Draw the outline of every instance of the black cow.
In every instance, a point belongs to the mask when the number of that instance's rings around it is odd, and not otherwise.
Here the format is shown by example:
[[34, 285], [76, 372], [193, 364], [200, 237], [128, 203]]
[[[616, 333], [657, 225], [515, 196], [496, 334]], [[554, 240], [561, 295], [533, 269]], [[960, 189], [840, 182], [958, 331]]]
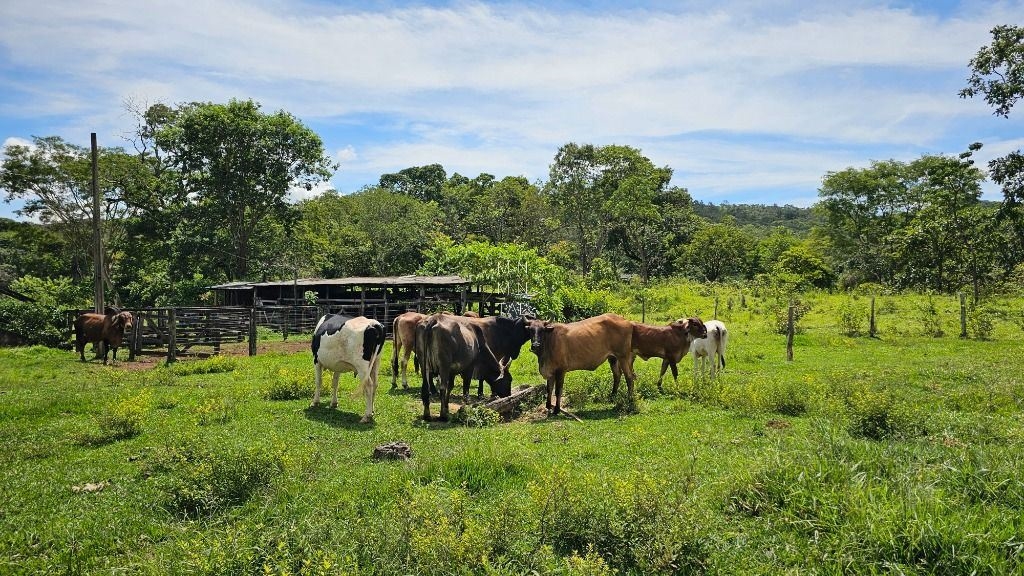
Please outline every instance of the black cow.
[[430, 378], [432, 374], [437, 374], [440, 397], [440, 420], [447, 421], [449, 417], [449, 399], [454, 386], [455, 377], [461, 375], [463, 379], [464, 393], [468, 395], [469, 380], [474, 377], [482, 378], [492, 384], [492, 389], [511, 390], [511, 377], [507, 370], [507, 363], [500, 362], [495, 353], [487, 344], [483, 328], [468, 319], [445, 315], [433, 315], [419, 325], [416, 330], [417, 355], [423, 359], [421, 363], [423, 416], [424, 420], [430, 421]]

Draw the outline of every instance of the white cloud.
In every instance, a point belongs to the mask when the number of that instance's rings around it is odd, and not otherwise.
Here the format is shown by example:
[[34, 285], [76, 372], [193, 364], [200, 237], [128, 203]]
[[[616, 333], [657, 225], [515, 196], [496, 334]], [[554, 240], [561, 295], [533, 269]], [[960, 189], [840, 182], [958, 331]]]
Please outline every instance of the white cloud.
[[[81, 141], [91, 131], [122, 134], [133, 126], [120, 104], [126, 98], [170, 103], [252, 97], [270, 110], [284, 108], [318, 129], [341, 167], [335, 183], [374, 183], [380, 173], [439, 161], [451, 173], [544, 176], [558, 146], [568, 141], [631, 144], [676, 169], [678, 184], [717, 198], [733, 191], [791, 187], [806, 198], [826, 171], [868, 161], [869, 154], [887, 157], [948, 147], [953, 123], [969, 117], [988, 127], [990, 109], [980, 100], [961, 100], [955, 95], [967, 74], [967, 60], [990, 39], [988, 30], [996, 23], [1021, 21], [1022, 2], [964, 2], [948, 14], [863, 0], [820, 5], [788, 0], [673, 3], [602, 12], [468, 1], [439, 6], [384, 3], [380, 10], [329, 3], [297, 3], [274, 0], [212, 0], [187, 6], [166, 0], [149, 1], [144, 12], [125, 0], [93, 2], [8, 0], [0, 5], [0, 62], [6, 70], [32, 70], [26, 77], [3, 75], [8, 96], [0, 96], [0, 116], [15, 119], [71, 117], [58, 126], [70, 141]], [[723, 136], [710, 145], [705, 137], [686, 147], [677, 142], [709, 134]], [[775, 138], [788, 143], [781, 152], [772, 143]]]
[[320, 182], [316, 184], [309, 190], [302, 187], [295, 187], [290, 190], [288, 196], [291, 202], [298, 202], [316, 197], [335, 188], [330, 182]]

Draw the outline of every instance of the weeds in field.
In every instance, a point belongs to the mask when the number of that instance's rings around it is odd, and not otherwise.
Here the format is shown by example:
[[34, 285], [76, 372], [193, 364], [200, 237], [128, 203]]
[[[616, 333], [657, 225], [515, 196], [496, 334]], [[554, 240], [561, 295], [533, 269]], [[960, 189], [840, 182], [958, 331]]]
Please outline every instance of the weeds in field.
[[159, 490], [164, 496], [164, 506], [174, 514], [185, 517], [203, 516], [246, 501], [259, 491], [267, 489], [284, 468], [284, 460], [282, 454], [259, 447], [221, 447], [211, 448], [199, 444], [197, 440], [187, 440], [158, 449], [146, 462], [143, 469], [144, 475], [154, 477]]
[[234, 400], [229, 397], [223, 396], [209, 397], [193, 409], [193, 413], [197, 416], [197, 421], [200, 426], [205, 426], [213, 424], [224, 424], [232, 420], [238, 411]]
[[216, 355], [202, 360], [183, 362], [178, 362], [172, 365], [170, 369], [176, 376], [186, 376], [200, 374], [211, 374], [235, 371], [238, 367], [238, 360], [232, 357]]
[[311, 398], [313, 393], [313, 385], [308, 373], [286, 368], [267, 369], [261, 376], [264, 386], [264, 397], [269, 400], [279, 401]]
[[78, 439], [81, 444], [94, 446], [112, 443], [116, 441], [135, 437], [141, 433], [145, 418], [150, 409], [152, 399], [145, 392], [137, 395], [121, 399], [107, 406], [95, 419], [98, 431], [84, 434]]

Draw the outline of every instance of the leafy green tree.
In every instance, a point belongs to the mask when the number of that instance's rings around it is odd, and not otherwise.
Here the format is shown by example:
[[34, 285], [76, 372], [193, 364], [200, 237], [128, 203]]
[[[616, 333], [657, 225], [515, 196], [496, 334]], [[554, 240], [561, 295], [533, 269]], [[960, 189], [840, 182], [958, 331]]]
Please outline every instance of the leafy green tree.
[[755, 245], [754, 241], [735, 224], [735, 220], [727, 216], [722, 222], [705, 225], [696, 232], [685, 253], [685, 263], [680, 267], [689, 268], [709, 282], [718, 281], [730, 276], [736, 276], [743, 272], [749, 253]]
[[295, 245], [300, 253], [311, 255], [301, 270], [301, 275], [332, 277], [356, 275], [373, 276], [387, 276], [413, 273], [424, 262], [423, 252], [429, 247], [440, 216], [435, 205], [421, 202], [409, 196], [377, 188], [371, 188], [349, 195], [342, 196], [332, 192], [300, 203], [299, 210], [302, 215], [295, 233]]
[[553, 226], [549, 207], [539, 188], [531, 183], [523, 176], [510, 176], [494, 182], [482, 189], [480, 194], [474, 197], [466, 218], [466, 228], [474, 234], [481, 236], [496, 244], [515, 243], [536, 247], [544, 246], [550, 237]]
[[560, 148], [550, 169], [549, 179], [545, 192], [551, 204], [559, 215], [570, 236], [577, 243], [580, 269], [586, 275], [594, 258], [600, 257], [607, 245], [613, 225], [607, 214], [609, 203], [618, 189], [628, 178], [640, 178], [629, 185], [635, 197], [639, 193], [637, 186], [649, 186], [658, 191], [663, 190], [670, 180], [672, 173], [669, 167], [657, 168], [634, 147], [613, 145], [601, 147], [568, 143]]
[[[65, 142], [61, 137], [34, 137], [32, 145], [8, 145], [5, 149], [5, 157], [0, 167], [0, 187], [5, 193], [5, 201], [22, 198], [25, 202], [19, 213], [37, 219], [62, 238], [73, 251], [72, 274], [76, 277], [91, 277], [91, 263], [96, 256], [92, 230], [91, 149]], [[104, 282], [114, 301], [118, 299], [116, 287], [111, 281], [111, 270], [115, 267], [126, 238], [126, 222], [137, 213], [136, 202], [148, 172], [136, 157], [119, 148], [100, 148], [98, 152], [99, 191], [101, 195], [101, 232], [104, 251]]]
[[443, 196], [443, 190], [447, 178], [445, 169], [439, 164], [431, 164], [424, 166], [407, 168], [395, 173], [383, 174], [379, 180], [379, 187], [398, 193], [407, 195], [424, 202], [440, 202]]
[[[967, 86], [958, 93], [963, 98], [982, 95], [987, 103], [994, 108], [993, 114], [1008, 118], [1011, 110], [1024, 94], [1024, 27], [1001, 25], [991, 29], [993, 40], [988, 46], [982, 46], [969, 63], [971, 74], [967, 81]], [[1003, 249], [1012, 256], [1004, 259], [1004, 269], [1008, 274], [1019, 263], [1024, 261], [1024, 155], [1018, 150], [1007, 155], [990, 161], [989, 170], [992, 180], [1002, 188], [1003, 200], [998, 216], [1000, 222], [1004, 222], [1013, 230], [1010, 238], [1013, 242]]]
[[50, 226], [27, 222], [19, 222], [0, 218], [0, 283], [9, 283], [17, 278], [28, 275], [43, 277], [66, 276], [70, 274], [73, 248], [67, 241]]
[[286, 111], [264, 114], [257, 102], [233, 100], [226, 104], [193, 103], [180, 106], [162, 127], [157, 128], [155, 140], [167, 156], [179, 179], [179, 190], [186, 207], [182, 214], [187, 236], [201, 239], [219, 250], [213, 257], [220, 258], [228, 251], [227, 274], [230, 279], [247, 278], [251, 268], [253, 236], [266, 219], [277, 219], [290, 229], [296, 215], [286, 197], [292, 188], [312, 189], [314, 185], [329, 178], [334, 167], [324, 152], [322, 141], [316, 134]]

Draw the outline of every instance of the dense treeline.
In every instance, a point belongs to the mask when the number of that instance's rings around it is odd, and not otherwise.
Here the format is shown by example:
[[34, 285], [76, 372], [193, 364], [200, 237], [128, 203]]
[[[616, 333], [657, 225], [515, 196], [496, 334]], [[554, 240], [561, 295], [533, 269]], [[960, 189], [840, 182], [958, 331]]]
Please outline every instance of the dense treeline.
[[[477, 282], [550, 299], [553, 314], [565, 316], [553, 292], [562, 286], [580, 293], [630, 279], [641, 286], [658, 277], [683, 276], [702, 281], [755, 280], [791, 288], [847, 289], [868, 282], [895, 289], [972, 290], [978, 295], [1019, 281], [1024, 260], [1024, 165], [1018, 152], [992, 162], [989, 169], [1006, 198], [1000, 204], [979, 201], [986, 174], [970, 159], [980, 143], [955, 156], [927, 155], [909, 162], [885, 160], [824, 175], [816, 207], [713, 204], [695, 203], [687, 189], [671, 185], [672, 167], [658, 166], [631, 146], [567, 143], [555, 152], [546, 181], [531, 182], [520, 175], [450, 174], [438, 163], [381, 175], [378, 184], [350, 193], [331, 192], [293, 204], [289, 191], [327, 182], [335, 169], [317, 135], [287, 112], [264, 113], [255, 101], [226, 103], [159, 104], [134, 111], [138, 121], [130, 149], [106, 148], [99, 151], [103, 214], [104, 280], [112, 301], [135, 305], [187, 303], [202, 299], [206, 286], [229, 280], [441, 272], [466, 274]], [[25, 289], [59, 283], [71, 299], [87, 300], [92, 260], [89, 150], [56, 137], [36, 137], [31, 146], [7, 145], [0, 173], [5, 200], [23, 199], [22, 214], [41, 224], [0, 221], [0, 283]], [[1006, 116], [1023, 87], [997, 78], [1016, 78], [1021, 34], [1012, 26], [994, 29], [995, 41], [970, 62], [975, 75], [961, 96], [985, 95]]]

